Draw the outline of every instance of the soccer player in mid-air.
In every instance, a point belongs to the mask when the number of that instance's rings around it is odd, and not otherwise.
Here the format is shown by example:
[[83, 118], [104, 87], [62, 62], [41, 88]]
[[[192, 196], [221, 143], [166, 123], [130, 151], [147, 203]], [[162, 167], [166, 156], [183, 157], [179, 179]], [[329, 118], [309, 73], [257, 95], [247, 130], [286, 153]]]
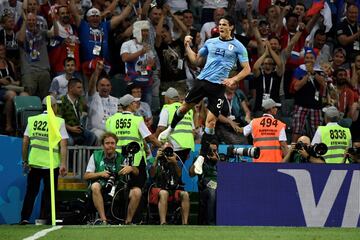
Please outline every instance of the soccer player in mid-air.
[[[192, 36], [186, 36], [184, 41], [187, 57], [192, 64], [198, 66], [206, 60], [205, 65], [195, 82], [194, 86], [188, 93], [185, 98], [185, 102], [179, 107], [175, 113], [170, 126], [159, 135], [159, 140], [162, 141], [166, 140], [186, 113], [205, 97], [208, 99], [208, 111], [205, 126], [205, 131], [201, 143], [200, 157], [206, 156], [208, 150], [207, 145], [213, 138], [215, 134], [215, 125], [224, 101], [225, 86], [233, 86], [250, 74], [251, 70], [248, 60], [248, 54], [246, 49], [241, 42], [237, 40], [233, 37], [234, 27], [234, 20], [229, 16], [223, 16], [219, 22], [219, 30], [220, 36], [215, 38], [208, 39], [197, 54], [191, 48]], [[235, 68], [238, 60], [242, 67], [241, 71], [233, 77], [229, 77], [229, 72]]]

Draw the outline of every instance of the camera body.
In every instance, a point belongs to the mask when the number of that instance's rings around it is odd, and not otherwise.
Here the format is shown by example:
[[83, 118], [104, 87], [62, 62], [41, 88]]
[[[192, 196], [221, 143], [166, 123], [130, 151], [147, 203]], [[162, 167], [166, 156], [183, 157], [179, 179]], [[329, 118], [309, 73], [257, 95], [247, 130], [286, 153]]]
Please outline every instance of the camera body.
[[136, 142], [130, 142], [130, 143], [124, 146], [122, 146], [122, 155], [125, 157], [129, 157], [130, 155], [133, 156], [140, 151], [140, 145]]
[[305, 144], [301, 141], [300, 141], [295, 144], [295, 149], [299, 151], [299, 150], [304, 149], [310, 156], [317, 157], [326, 154], [327, 150], [328, 150], [327, 146], [323, 143], [319, 143], [312, 145], [307, 145]]
[[164, 148], [163, 151], [164, 156], [168, 157], [172, 157], [174, 154], [174, 149], [170, 146], [168, 146]]
[[348, 149], [348, 153], [352, 155], [360, 155], [360, 148], [355, 147], [351, 147]]
[[113, 194], [110, 194], [115, 191], [116, 186], [115, 184], [117, 176], [117, 173], [116, 173], [112, 171], [110, 170], [112, 169], [106, 168], [107, 171], [110, 172], [110, 176], [106, 182], [105, 189], [104, 187], [105, 192], [109, 194], [111, 196], [113, 196]]

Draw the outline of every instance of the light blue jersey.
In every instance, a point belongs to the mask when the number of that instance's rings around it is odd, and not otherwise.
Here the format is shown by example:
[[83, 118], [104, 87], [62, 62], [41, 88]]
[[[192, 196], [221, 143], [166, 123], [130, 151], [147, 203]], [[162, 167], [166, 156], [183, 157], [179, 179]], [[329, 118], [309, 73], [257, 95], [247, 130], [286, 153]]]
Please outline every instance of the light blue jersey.
[[206, 63], [204, 67], [198, 77], [199, 80], [207, 80], [213, 83], [221, 84], [224, 79], [228, 77], [231, 70], [236, 66], [237, 60], [241, 63], [248, 62], [248, 54], [246, 49], [241, 42], [236, 39], [228, 40], [220, 40], [218, 36], [217, 38], [212, 38], [207, 40], [204, 45], [199, 51], [199, 55], [202, 57], [207, 57]]

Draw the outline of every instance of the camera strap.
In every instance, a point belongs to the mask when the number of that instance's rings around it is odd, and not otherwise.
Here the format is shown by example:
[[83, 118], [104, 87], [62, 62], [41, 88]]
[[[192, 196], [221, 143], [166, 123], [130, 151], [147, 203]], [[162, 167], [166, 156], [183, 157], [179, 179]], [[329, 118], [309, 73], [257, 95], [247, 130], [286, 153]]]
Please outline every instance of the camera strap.
[[67, 98], [72, 105], [73, 109], [77, 119], [80, 121], [80, 113], [78, 107], [77, 109], [78, 103], [78, 101], [77, 100], [73, 101], [72, 100], [68, 94], [67, 95], [66, 94]]

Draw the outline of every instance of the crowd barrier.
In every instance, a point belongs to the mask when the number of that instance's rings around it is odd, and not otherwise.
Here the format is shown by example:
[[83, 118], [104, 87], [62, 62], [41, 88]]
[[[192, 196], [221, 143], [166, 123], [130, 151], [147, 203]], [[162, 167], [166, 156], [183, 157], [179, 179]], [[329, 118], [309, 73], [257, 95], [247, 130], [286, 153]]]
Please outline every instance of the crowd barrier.
[[218, 166], [217, 224], [222, 225], [267, 226], [296, 226], [319, 227], [359, 227], [360, 201], [360, 165], [356, 164], [292, 164], [240, 163], [236, 164], [228, 163], [223, 163]]

